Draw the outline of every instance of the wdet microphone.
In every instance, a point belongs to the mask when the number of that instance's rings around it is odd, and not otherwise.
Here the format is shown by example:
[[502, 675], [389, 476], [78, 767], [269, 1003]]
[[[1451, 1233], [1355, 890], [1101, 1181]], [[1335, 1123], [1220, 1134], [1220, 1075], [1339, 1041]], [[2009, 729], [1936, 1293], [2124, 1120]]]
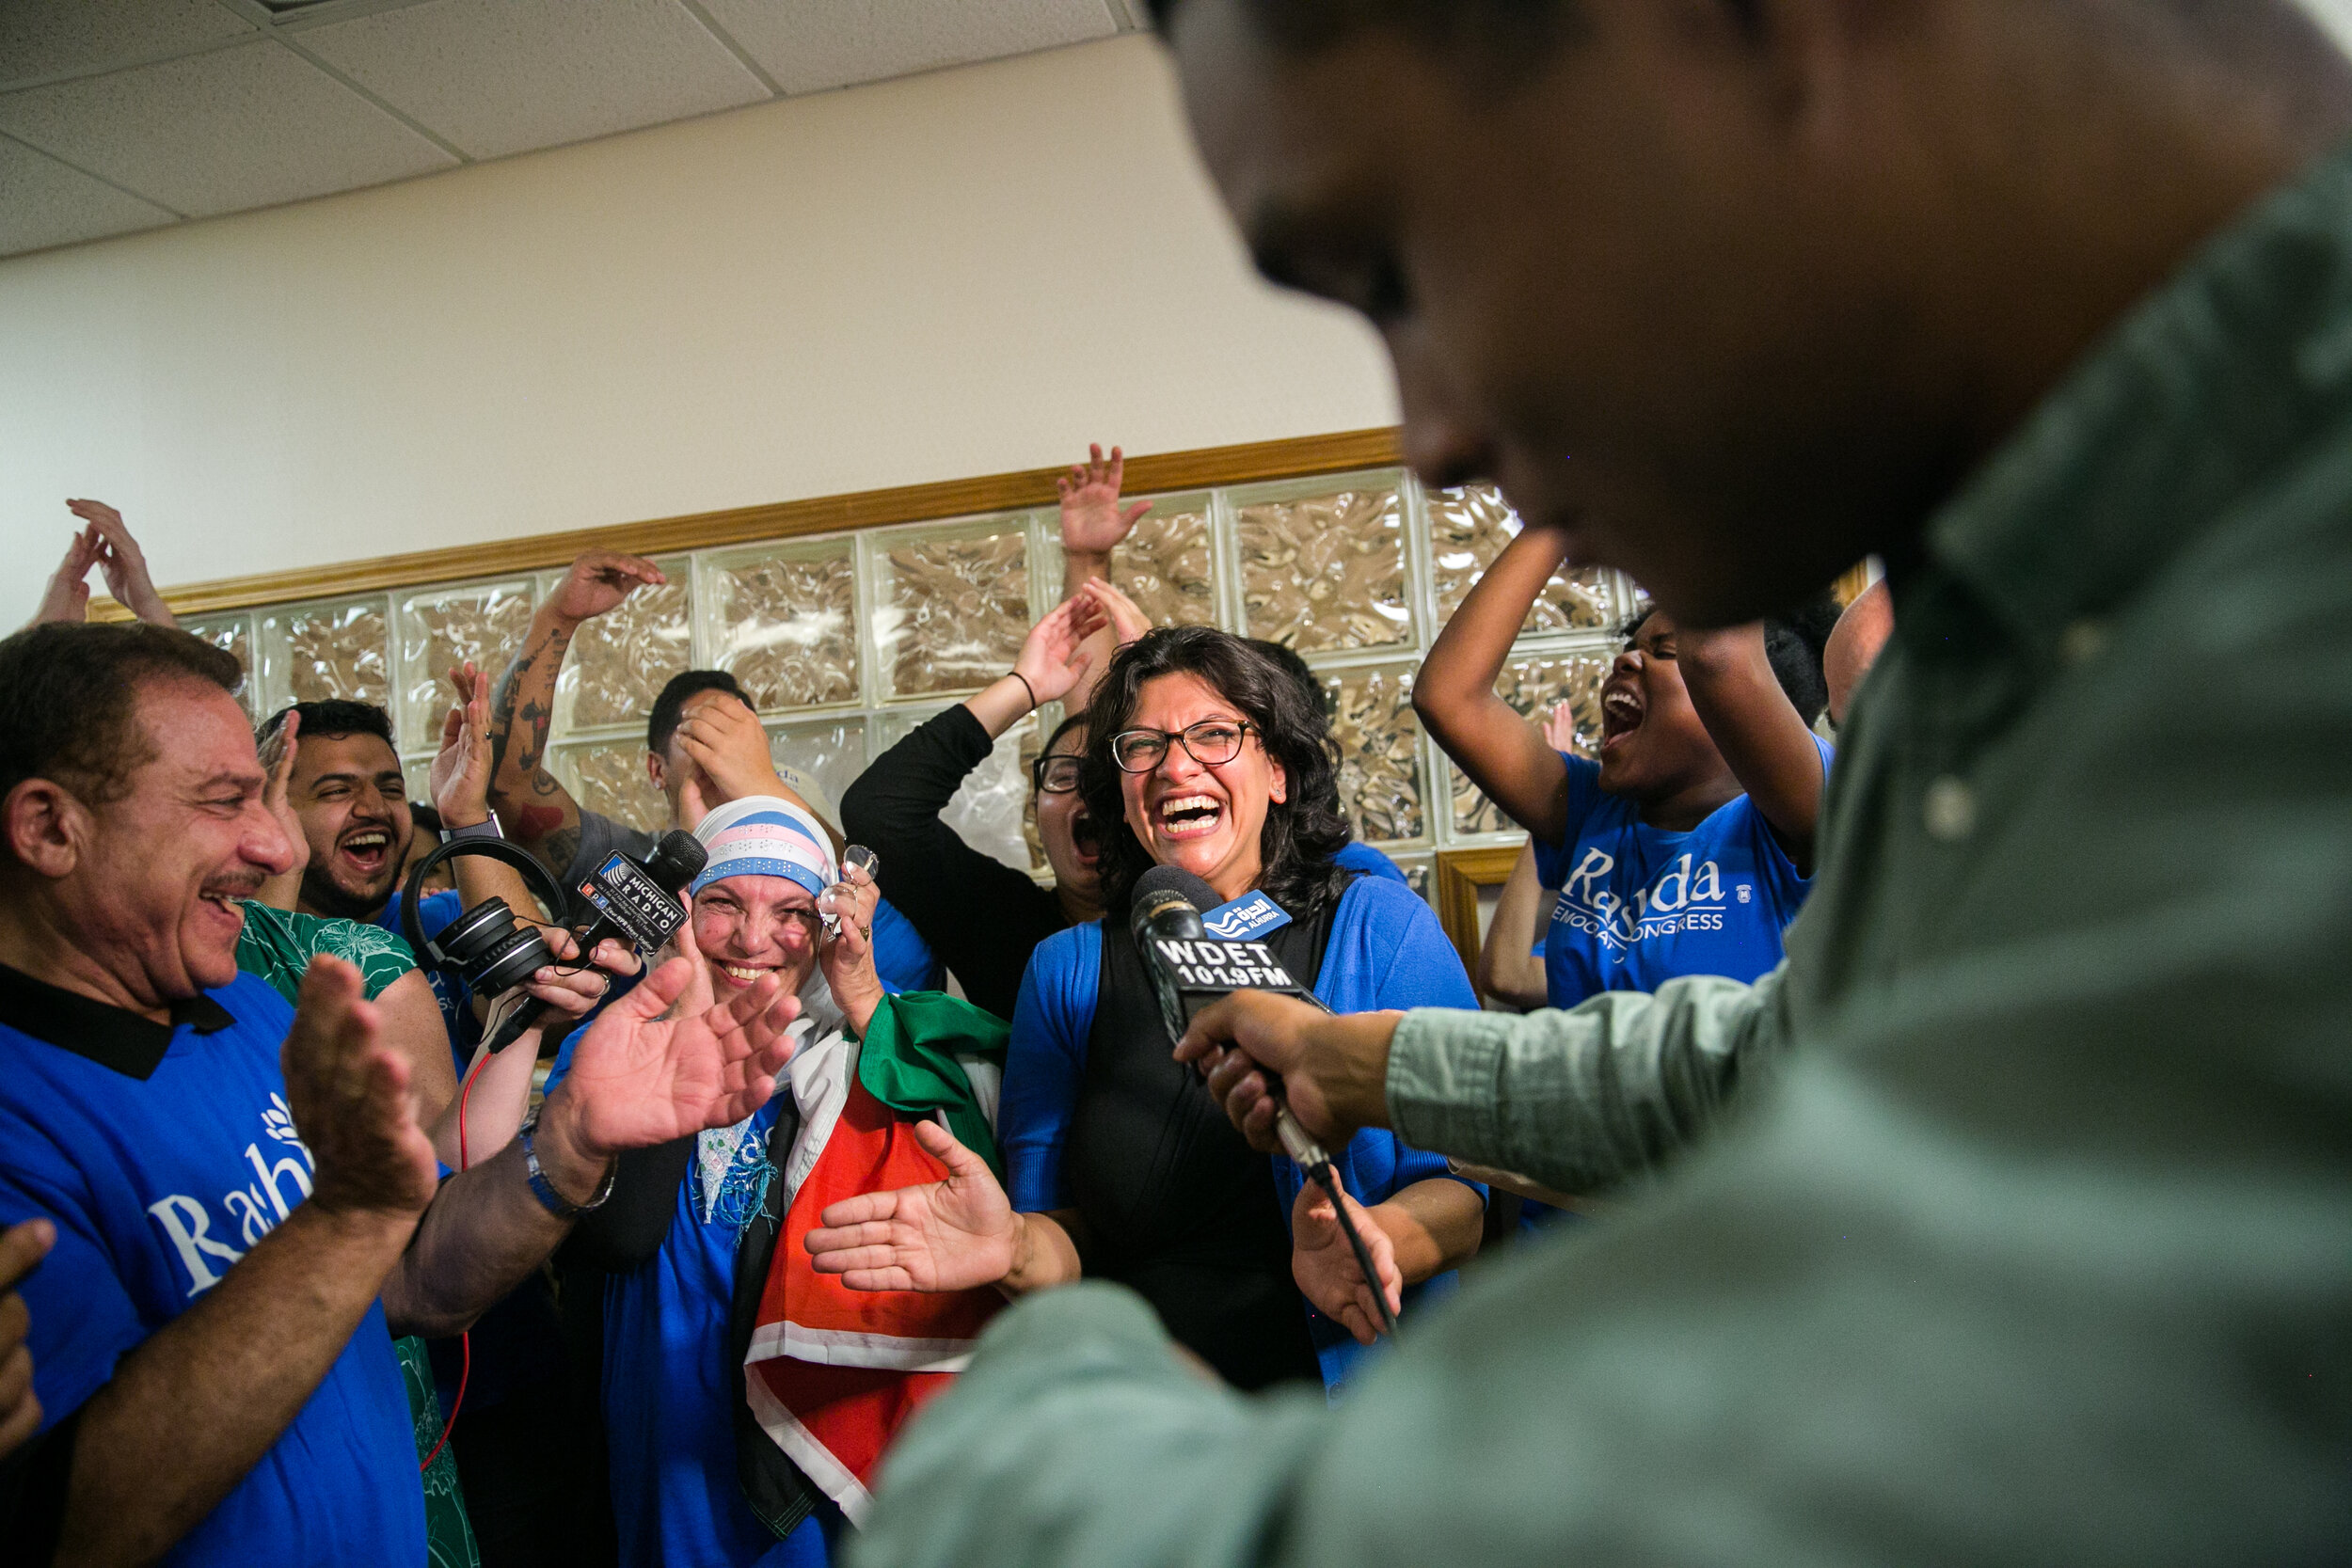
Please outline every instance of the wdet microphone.
[[[581, 965], [587, 963], [596, 946], [606, 938], [619, 938], [642, 955], [658, 952], [687, 916], [679, 893], [703, 868], [708, 859], [705, 847], [688, 831], [674, 829], [664, 834], [643, 864], [617, 850], [579, 884], [569, 927]], [[536, 1024], [550, 1007], [538, 998], [527, 998], [485, 1042], [494, 1054]]]
[[[1207, 936], [1201, 912], [1223, 902], [1205, 879], [1175, 866], [1157, 865], [1138, 877], [1131, 901], [1130, 930], [1153, 988], [1171, 1043], [1181, 1038], [1190, 1019], [1203, 1006], [1238, 990], [1251, 990], [1292, 997], [1327, 1013], [1330, 1009], [1295, 979], [1265, 942], [1223, 941]], [[1261, 1068], [1275, 1105], [1276, 1130], [1287, 1154], [1330, 1196], [1336, 1216], [1373, 1296], [1386, 1332], [1393, 1337], [1396, 1325], [1372, 1259], [1340, 1194], [1330, 1155], [1300, 1126], [1284, 1102], [1279, 1075]]]

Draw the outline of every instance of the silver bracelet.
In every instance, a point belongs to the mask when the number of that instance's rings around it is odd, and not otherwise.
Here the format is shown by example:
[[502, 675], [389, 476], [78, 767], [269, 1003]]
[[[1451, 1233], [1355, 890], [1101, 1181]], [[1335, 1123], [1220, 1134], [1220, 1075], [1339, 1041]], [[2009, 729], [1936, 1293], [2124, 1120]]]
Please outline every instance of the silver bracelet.
[[539, 1113], [535, 1109], [521, 1123], [518, 1135], [524, 1157], [528, 1181], [534, 1197], [558, 1219], [570, 1219], [598, 1208], [611, 1197], [617, 1175], [617, 1160], [612, 1163], [600, 1186], [585, 1204], [574, 1204], [561, 1194], [548, 1178], [536, 1155], [533, 1139]]

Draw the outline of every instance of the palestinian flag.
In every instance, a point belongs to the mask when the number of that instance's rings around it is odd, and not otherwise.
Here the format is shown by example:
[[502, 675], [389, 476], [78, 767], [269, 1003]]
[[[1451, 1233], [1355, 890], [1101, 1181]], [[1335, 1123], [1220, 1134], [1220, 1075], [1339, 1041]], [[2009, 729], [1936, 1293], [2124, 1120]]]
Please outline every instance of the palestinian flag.
[[[827, 1207], [851, 1196], [939, 1181], [948, 1171], [914, 1139], [914, 1121], [925, 1115], [947, 1122], [968, 1147], [992, 1118], [995, 1068], [953, 1050], [969, 1038], [944, 1039], [927, 1027], [924, 997], [898, 997], [877, 1013], [863, 1047], [841, 1037], [793, 1068], [794, 1091], [802, 1098], [803, 1126], [784, 1175], [790, 1191], [744, 1362], [746, 1396], [758, 1424], [810, 1481], [833, 1497], [852, 1524], [862, 1521], [880, 1460], [901, 1425], [962, 1368], [982, 1327], [1005, 1302], [993, 1288], [947, 1293], [854, 1291], [813, 1267], [803, 1240]], [[984, 1080], [986, 1107], [966, 1078]], [[930, 1037], [910, 1048], [908, 1034]]]

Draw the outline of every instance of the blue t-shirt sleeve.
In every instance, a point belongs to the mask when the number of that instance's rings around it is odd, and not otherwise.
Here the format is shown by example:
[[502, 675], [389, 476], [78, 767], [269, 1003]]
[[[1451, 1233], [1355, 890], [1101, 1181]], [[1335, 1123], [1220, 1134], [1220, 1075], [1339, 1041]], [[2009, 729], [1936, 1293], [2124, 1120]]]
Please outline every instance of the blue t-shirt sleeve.
[[1334, 857], [1336, 863], [1343, 868], [1365, 875], [1386, 879], [1409, 887], [1410, 883], [1404, 871], [1392, 859], [1377, 848], [1361, 841], [1350, 840]]
[[1394, 925], [1390, 960], [1379, 973], [1375, 999], [1362, 1010], [1406, 1009], [1417, 1007], [1444, 1007], [1475, 1010], [1480, 1006], [1476, 993], [1454, 946], [1430, 907], [1406, 888], [1403, 899], [1383, 898], [1393, 910], [1381, 911]]
[[1062, 1172], [1062, 1155], [1082, 1082], [1088, 1041], [1095, 1013], [1100, 976], [1102, 927], [1096, 922], [1062, 930], [1036, 946], [1024, 975], [1009, 1032], [996, 1132], [1007, 1164], [1009, 1197], [1017, 1212], [1044, 1212], [1072, 1206]]
[[53, 1162], [31, 1150], [21, 1160], [14, 1128], [0, 1136], [0, 1229], [40, 1216], [54, 1222], [57, 1238], [49, 1255], [18, 1288], [31, 1315], [27, 1346], [34, 1360], [35, 1390], [42, 1405], [42, 1432], [75, 1410], [109, 1380], [119, 1360], [144, 1340], [150, 1332], [117, 1273], [112, 1251], [76, 1193], [78, 1182], [43, 1180], [43, 1168]]
[[892, 995], [943, 989], [945, 968], [911, 921], [885, 900], [878, 901], [872, 934], [874, 964], [885, 990]]
[[[1342, 898], [1316, 992], [1329, 1007], [1343, 1013], [1431, 1006], [1476, 1010], [1477, 998], [1458, 956], [1429, 906], [1405, 886], [1367, 879], [1351, 885]], [[1403, 1144], [1392, 1132], [1364, 1129], [1354, 1137], [1342, 1156], [1343, 1179], [1363, 1203], [1377, 1203], [1419, 1180], [1448, 1175], [1443, 1159]], [[1295, 1196], [1295, 1184], [1285, 1178], [1284, 1196]]]
[[1600, 769], [1597, 762], [1567, 752], [1560, 752], [1567, 773], [1567, 806], [1565, 831], [1557, 843], [1535, 842], [1534, 846], [1539, 879], [1545, 887], [1559, 888], [1569, 875], [1572, 851], [1591, 813], [1603, 797], [1598, 783]]

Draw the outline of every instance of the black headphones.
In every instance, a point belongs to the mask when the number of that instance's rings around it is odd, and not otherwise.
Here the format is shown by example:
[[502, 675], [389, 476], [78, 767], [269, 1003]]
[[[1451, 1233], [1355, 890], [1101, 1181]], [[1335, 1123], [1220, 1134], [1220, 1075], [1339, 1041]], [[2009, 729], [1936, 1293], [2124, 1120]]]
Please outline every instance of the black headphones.
[[419, 911], [423, 879], [444, 862], [460, 855], [484, 855], [514, 867], [553, 917], [559, 920], [570, 902], [548, 870], [527, 851], [498, 838], [463, 838], [445, 841], [412, 866], [401, 894], [401, 930], [421, 965], [455, 975], [475, 992], [492, 997], [523, 982], [541, 967], [562, 964], [537, 926], [518, 920], [503, 898], [494, 897], [467, 910], [433, 939], [423, 938]]

